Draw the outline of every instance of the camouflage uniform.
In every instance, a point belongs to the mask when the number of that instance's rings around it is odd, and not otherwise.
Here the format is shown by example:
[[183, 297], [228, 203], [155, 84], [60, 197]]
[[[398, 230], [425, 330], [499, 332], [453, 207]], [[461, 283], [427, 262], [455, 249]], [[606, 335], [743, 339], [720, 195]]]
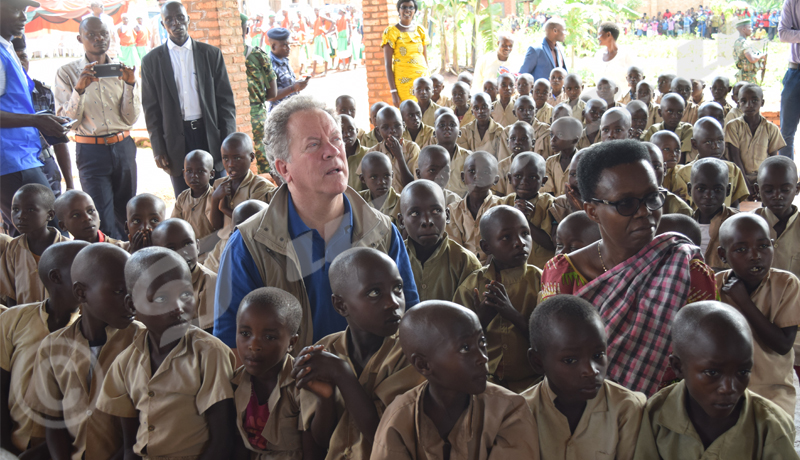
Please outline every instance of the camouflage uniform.
[[736, 76], [738, 81], [743, 81], [757, 84], [756, 76], [757, 72], [761, 67], [761, 62], [753, 63], [749, 61], [745, 55], [745, 51], [749, 49], [747, 45], [745, 37], [740, 36], [734, 43], [733, 54], [736, 61], [736, 67], [738, 70]]
[[267, 115], [265, 104], [267, 100], [267, 90], [275, 83], [276, 77], [270, 58], [266, 53], [259, 49], [245, 46], [246, 65], [252, 130], [255, 147], [255, 153], [259, 174], [270, 172], [270, 167], [266, 157], [263, 141], [264, 133], [264, 127]]

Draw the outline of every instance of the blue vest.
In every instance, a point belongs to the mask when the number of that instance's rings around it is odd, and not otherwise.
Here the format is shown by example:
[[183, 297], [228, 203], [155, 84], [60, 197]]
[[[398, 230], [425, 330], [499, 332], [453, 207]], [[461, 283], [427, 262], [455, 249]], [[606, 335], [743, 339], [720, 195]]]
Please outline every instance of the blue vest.
[[[38, 158], [41, 148], [38, 130], [34, 127], [14, 128], [0, 127], [0, 175], [3, 175], [44, 166]], [[34, 87], [34, 83], [4, 47], [0, 46], [0, 60], [3, 64], [6, 75], [6, 90], [4, 95], [0, 96], [0, 110], [11, 113], [26, 114], [34, 114], [31, 93]]]

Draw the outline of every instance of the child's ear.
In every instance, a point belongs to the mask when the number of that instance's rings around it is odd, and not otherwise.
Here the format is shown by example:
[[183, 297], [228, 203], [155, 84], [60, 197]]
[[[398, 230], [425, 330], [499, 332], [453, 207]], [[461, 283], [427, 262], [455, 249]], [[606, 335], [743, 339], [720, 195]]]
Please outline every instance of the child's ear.
[[484, 253], [488, 255], [492, 255], [491, 251], [489, 250], [488, 249], [488, 243], [483, 239], [481, 239], [479, 243], [480, 248]]
[[690, 141], [693, 149], [698, 150], [698, 143], [693, 137]]
[[421, 179], [420, 173], [420, 169], [416, 167], [415, 172], [417, 179]]
[[346, 318], [348, 315], [348, 311], [347, 306], [342, 297], [336, 294], [332, 294], [332, 304], [335, 310], [342, 316]]
[[125, 295], [124, 302], [125, 307], [132, 311], [136, 312], [136, 309], [133, 300], [133, 295], [129, 293]]
[[730, 182], [727, 186], [726, 191], [726, 196], [730, 196], [731, 194], [731, 185]]
[[291, 352], [296, 344], [299, 338], [299, 336], [298, 334], [294, 334], [290, 339], [289, 345], [287, 351], [287, 352]]
[[495, 178], [493, 182], [493, 185], [496, 185], [499, 181], [500, 177], [499, 175], [495, 175]]
[[796, 195], [799, 194], [800, 194], [800, 181], [796, 186]]
[[426, 377], [431, 374], [431, 370], [428, 362], [425, 356], [419, 353], [412, 353], [410, 360], [411, 364], [417, 372]]
[[83, 283], [79, 282], [75, 282], [73, 285], [73, 294], [80, 304], [86, 302], [86, 297], [85, 293], [86, 291], [86, 287]]
[[545, 185], [547, 182], [549, 178], [548, 176], [543, 176], [540, 187]]
[[511, 182], [511, 178], [512, 176], [510, 172], [508, 174], [507, 172], [506, 178], [509, 182], [509, 183]]
[[446, 223], [450, 223], [451, 219], [451, 215], [449, 207], [448, 206], [445, 210], [446, 218]]
[[366, 182], [365, 182], [363, 174], [358, 174], [359, 178], [362, 185], [366, 186]]
[[400, 228], [404, 228], [404, 221], [403, 217], [402, 212], [398, 212], [397, 215], [397, 226]]
[[753, 184], [754, 190], [756, 195], [760, 195], [760, 189], [757, 183], [755, 183]]
[[657, 110], [659, 117], [661, 117], [663, 119], [662, 111], [660, 105], [659, 108]]
[[214, 179], [216, 172], [213, 168], [212, 168], [209, 175], [210, 179]]
[[54, 268], [55, 269], [51, 269], [47, 274], [47, 277], [50, 282], [56, 285], [61, 284], [62, 284], [62, 278], [61, 274], [59, 270]]
[[254, 152], [250, 152], [249, 157], [250, 155], [251, 163], [254, 161], [255, 161], [255, 154]]
[[461, 175], [461, 179], [462, 183], [466, 184], [465, 183], [464, 173], [462, 170]]
[[669, 365], [673, 370], [677, 378], [681, 379], [685, 378], [682, 370], [682, 363], [681, 359], [677, 356], [672, 353], [669, 357]]
[[544, 375], [544, 372], [541, 358], [540, 353], [533, 348], [529, 348], [527, 352], [527, 356], [529, 364], [536, 374]]
[[54, 219], [55, 215], [55, 211], [53, 210], [49, 210], [47, 214], [47, 221], [51, 221]]
[[722, 261], [723, 263], [727, 263], [726, 256], [726, 251], [724, 247], [723, 246], [719, 246], [717, 249], [717, 254]]

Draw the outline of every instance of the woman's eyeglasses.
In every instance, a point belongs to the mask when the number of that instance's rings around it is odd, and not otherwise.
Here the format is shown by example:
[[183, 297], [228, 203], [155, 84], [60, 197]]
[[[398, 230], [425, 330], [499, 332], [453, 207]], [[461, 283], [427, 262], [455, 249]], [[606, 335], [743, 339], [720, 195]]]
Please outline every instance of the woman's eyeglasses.
[[654, 211], [663, 207], [667, 195], [661, 191], [660, 191], [649, 194], [642, 198], [626, 198], [621, 200], [615, 201], [602, 200], [594, 198], [590, 199], [593, 202], [614, 206], [619, 214], [623, 216], [632, 216], [637, 213], [643, 202], [650, 211]]

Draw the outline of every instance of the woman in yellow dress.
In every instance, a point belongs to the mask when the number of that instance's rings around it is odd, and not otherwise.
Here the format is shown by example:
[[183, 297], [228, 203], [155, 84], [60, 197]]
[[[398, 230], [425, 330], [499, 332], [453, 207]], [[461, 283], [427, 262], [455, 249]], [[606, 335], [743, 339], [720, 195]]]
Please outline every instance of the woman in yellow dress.
[[384, 51], [385, 69], [392, 95], [393, 104], [398, 107], [402, 101], [410, 99], [417, 101], [411, 92], [414, 82], [417, 78], [430, 75], [427, 64], [427, 52], [426, 48], [430, 41], [424, 28], [412, 22], [418, 9], [416, 0], [398, 0], [397, 6], [400, 22], [395, 25], [390, 26], [384, 31], [381, 45]]

